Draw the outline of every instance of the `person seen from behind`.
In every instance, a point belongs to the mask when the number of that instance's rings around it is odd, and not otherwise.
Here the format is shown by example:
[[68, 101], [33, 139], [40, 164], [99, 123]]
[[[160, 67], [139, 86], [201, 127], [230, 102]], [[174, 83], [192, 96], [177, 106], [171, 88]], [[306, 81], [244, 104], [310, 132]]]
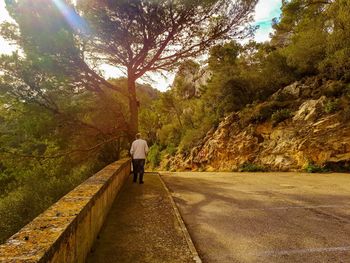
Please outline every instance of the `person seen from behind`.
[[130, 153], [132, 157], [133, 171], [133, 182], [137, 181], [138, 174], [139, 176], [139, 183], [142, 184], [144, 183], [143, 180], [145, 161], [146, 157], [149, 149], [146, 141], [142, 139], [141, 138], [141, 134], [137, 132], [136, 136], [136, 140], [134, 141], [133, 142], [131, 146]]

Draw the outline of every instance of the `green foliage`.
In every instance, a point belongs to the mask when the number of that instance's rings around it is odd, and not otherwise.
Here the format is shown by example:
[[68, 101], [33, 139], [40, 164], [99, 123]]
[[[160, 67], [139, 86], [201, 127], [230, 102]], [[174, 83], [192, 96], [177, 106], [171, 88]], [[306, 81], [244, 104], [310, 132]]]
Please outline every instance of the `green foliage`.
[[[9, 191], [0, 197], [0, 244], [15, 232], [26, 224], [66, 193], [89, 176], [96, 171], [92, 168], [84, 165], [75, 168], [70, 171], [60, 166], [65, 164], [53, 161], [43, 166], [39, 165], [34, 165], [30, 170], [25, 167], [16, 167], [13, 174], [17, 179], [16, 183], [17, 187]], [[1, 173], [0, 178], [2, 178]]]
[[328, 97], [339, 97], [344, 93], [346, 93], [346, 85], [341, 81], [331, 81], [325, 85], [323, 92], [324, 95]]
[[281, 122], [291, 117], [291, 111], [288, 109], [281, 109], [276, 111], [271, 115], [271, 119], [273, 123], [273, 125], [276, 125]]
[[[100, 94], [90, 92], [82, 88], [71, 86], [70, 77], [62, 72], [53, 73], [43, 67], [42, 60], [46, 60], [45, 55], [31, 53], [26, 57], [21, 57], [14, 55], [0, 57], [0, 65], [5, 74], [0, 75], [0, 190], [0, 241], [4, 240], [58, 199], [64, 194], [92, 174], [106, 165], [120, 158], [121, 152], [128, 147], [127, 131], [124, 120], [128, 114], [127, 109], [128, 101], [111, 90], [104, 90]], [[142, 86], [138, 92], [142, 106], [147, 106], [153, 98], [147, 89]], [[113, 80], [123, 87], [123, 79]]]
[[214, 71], [219, 71], [228, 70], [232, 71], [232, 67], [236, 65], [237, 61], [237, 58], [240, 52], [241, 48], [241, 46], [237, 43], [232, 41], [232, 42], [227, 43], [222, 45], [218, 45], [211, 48], [210, 52], [210, 56], [208, 61], [209, 65], [209, 68]]
[[253, 163], [247, 162], [244, 163], [240, 166], [239, 171], [244, 172], [262, 172], [266, 171], [266, 168], [263, 166], [258, 165]]
[[[35, 86], [23, 75], [14, 68], [7, 67], [7, 71], [15, 73], [10, 76], [0, 76], [0, 85], [7, 87], [0, 90], [0, 161], [0, 242], [3, 241], [82, 181], [105, 166], [121, 157], [123, 151], [129, 147], [122, 120], [127, 113], [123, 105], [128, 103], [113, 92], [106, 90], [101, 96], [82, 90], [78, 91], [66, 86], [64, 81], [57, 83], [57, 79], [53, 77], [49, 80], [37, 81]], [[139, 91], [142, 107], [151, 104], [152, 97], [149, 89], [141, 87]], [[29, 67], [28, 72], [32, 72], [32, 78], [41, 73]], [[121, 85], [123, 80], [114, 80]], [[22, 87], [18, 87], [17, 83], [22, 83]], [[60, 88], [56, 87], [60, 83]], [[31, 95], [36, 92], [36, 96]]]
[[180, 152], [185, 154], [189, 154], [192, 148], [197, 144], [200, 139], [204, 137], [207, 131], [204, 127], [203, 128], [193, 129], [189, 129], [187, 130], [182, 138], [181, 142], [179, 145], [179, 150]]
[[[281, 88], [305, 77], [319, 75], [318, 79], [322, 80], [323, 84], [313, 84], [312, 96], [325, 95], [331, 99], [325, 104], [325, 111], [331, 113], [343, 108], [341, 118], [347, 119], [345, 112], [348, 107], [346, 82], [349, 74], [349, 57], [348, 52], [349, 42], [348, 29], [349, 25], [348, 5], [347, 1], [338, 0], [331, 2], [320, 2], [310, 3], [304, 0], [283, 1], [282, 14], [280, 19], [275, 19], [273, 26], [275, 30], [271, 42], [261, 43], [250, 42], [244, 45], [233, 42], [229, 42], [211, 47], [206, 70], [211, 72], [211, 76], [202, 87], [200, 97], [194, 97], [194, 81], [202, 69], [193, 61], [188, 61], [180, 66], [172, 89], [165, 94], [156, 108], [159, 113], [157, 133], [157, 140], [164, 148], [171, 143], [178, 149], [178, 153], [188, 154], [211, 129], [215, 128], [222, 118], [235, 111], [239, 111], [239, 123], [243, 128], [251, 123], [259, 123], [271, 120], [274, 126], [290, 117], [297, 104], [294, 97], [284, 93], [278, 96], [274, 102], [268, 99], [271, 95]], [[247, 164], [248, 168], [255, 165]]]
[[294, 35], [293, 40], [291, 44], [284, 48], [283, 53], [286, 57], [288, 65], [295, 68], [299, 74], [306, 75], [310, 75], [318, 73], [317, 65], [324, 59], [325, 55], [325, 44], [324, 40], [326, 37], [326, 35], [322, 28], [314, 25], [312, 25], [312, 28], [305, 30]]
[[147, 159], [150, 164], [152, 168], [159, 166], [161, 159], [161, 149], [159, 145], [158, 144], [154, 144], [150, 147], [149, 152], [147, 156]]
[[350, 171], [350, 162], [348, 161], [340, 161], [336, 162], [328, 162], [324, 165], [324, 169], [328, 171], [334, 172], [349, 173]]
[[239, 55], [243, 51], [243, 47], [237, 43], [232, 41], [223, 45], [214, 46], [210, 51], [209, 64], [209, 68], [212, 72], [212, 76], [207, 85], [205, 90], [206, 94], [203, 96], [212, 103], [213, 110], [219, 118], [225, 116], [225, 114], [242, 109], [247, 103], [251, 102], [252, 96], [252, 82], [241, 75], [243, 69], [240, 64]]
[[326, 40], [327, 45], [326, 50], [327, 54], [325, 59], [322, 62], [319, 67], [321, 72], [332, 78], [337, 79], [341, 79], [346, 81], [350, 81], [350, 75], [349, 71], [350, 63], [350, 18], [349, 14], [350, 6], [349, 1], [341, 0], [337, 0], [328, 5], [324, 10], [324, 12], [329, 20], [327, 22], [326, 27], [329, 33]]
[[181, 139], [182, 133], [181, 135], [182, 132], [179, 126], [178, 125], [171, 123], [167, 123], [169, 124], [164, 124], [158, 133], [159, 142], [163, 145], [167, 145], [170, 143], [174, 143], [172, 144], [178, 145]]
[[329, 114], [330, 113], [334, 113], [340, 109], [340, 104], [338, 99], [333, 99], [335, 100], [329, 100], [325, 103], [324, 107], [324, 111]]
[[[179, 66], [172, 89], [161, 94], [147, 85], [136, 84], [136, 92], [139, 103], [139, 130], [145, 135], [151, 146], [147, 160], [153, 168], [158, 166], [162, 158], [180, 153], [186, 155], [228, 114], [240, 110], [240, 126], [271, 120], [274, 125], [291, 117], [291, 113], [288, 96], [280, 96], [274, 101], [265, 101], [277, 90], [303, 77], [319, 74], [321, 79], [333, 79], [316, 92], [330, 98], [325, 105], [324, 111], [331, 114], [341, 108], [344, 123], [350, 119], [349, 109], [350, 88], [348, 83], [350, 79], [350, 28], [349, 1], [344, 0], [309, 2], [305, 0], [283, 1], [281, 18], [273, 21], [274, 31], [271, 42], [261, 43], [250, 42], [244, 45], [233, 41], [213, 46], [217, 39], [225, 36], [241, 26], [226, 27], [239, 13], [244, 19], [248, 17], [256, 1], [215, 1], [203, 2], [179, 1], [170, 7], [162, 2], [144, 1], [142, 7], [136, 3], [109, 1], [78, 1], [77, 9], [90, 25], [88, 29], [81, 19], [81, 28], [70, 27], [52, 1], [40, 0], [36, 1], [6, 1], [7, 7], [16, 24], [4, 23], [0, 29], [3, 37], [21, 46], [24, 55], [0, 56], [0, 79], [0, 231], [2, 240], [30, 220], [75, 185], [100, 168], [127, 153], [130, 122], [129, 98], [137, 98], [127, 92], [131, 82], [124, 78], [105, 81], [91, 66], [91, 58], [100, 62], [107, 60], [127, 68], [130, 80], [135, 80], [150, 70], [168, 69]], [[187, 59], [209, 48], [208, 67], [203, 67], [193, 60]], [[176, 23], [185, 31], [175, 31], [168, 43], [179, 48], [172, 53], [164, 40]], [[247, 162], [240, 167], [241, 171], [262, 171], [266, 168]], [[197, 82], [203, 72], [210, 72], [202, 83], [200, 97]], [[311, 172], [325, 170], [311, 163], [305, 168]], [[228, 4], [240, 11], [229, 17]], [[216, 10], [222, 14], [209, 15]]]
[[268, 104], [268, 105], [260, 107], [256, 115], [251, 118], [252, 122], [257, 123], [261, 123], [269, 119], [275, 110], [275, 108], [273, 104]]
[[282, 50], [275, 50], [269, 45], [259, 47], [257, 57], [259, 59], [260, 63], [261, 70], [251, 69], [257, 71], [256, 78], [254, 86], [257, 87], [255, 91], [255, 95], [254, 99], [260, 100], [264, 100], [266, 99], [280, 88], [285, 86], [297, 80], [298, 76], [294, 68], [287, 63], [287, 58], [283, 54]]
[[309, 162], [305, 168], [305, 171], [309, 173], [321, 173], [328, 172], [328, 171], [325, 167], [317, 165], [312, 162]]
[[264, 104], [263, 104], [256, 109], [258, 110], [254, 113], [253, 114], [250, 119], [250, 122], [257, 123], [261, 123], [265, 121], [269, 120], [273, 113], [279, 110], [281, 106], [278, 103], [274, 102], [268, 102]]
[[278, 48], [282, 55], [286, 57], [288, 65], [294, 68], [295, 72], [300, 75], [310, 75], [322, 73], [328, 78], [337, 79], [348, 81], [350, 78], [349, 70], [350, 60], [350, 39], [350, 26], [349, 5], [349, 1], [339, 0], [328, 2], [323, 1], [311, 3], [305, 0], [283, 1], [281, 18], [274, 23], [275, 32], [272, 38], [271, 44]]
[[166, 148], [165, 150], [168, 155], [173, 156], [176, 154], [177, 150], [176, 146], [174, 144], [170, 143], [169, 143]]

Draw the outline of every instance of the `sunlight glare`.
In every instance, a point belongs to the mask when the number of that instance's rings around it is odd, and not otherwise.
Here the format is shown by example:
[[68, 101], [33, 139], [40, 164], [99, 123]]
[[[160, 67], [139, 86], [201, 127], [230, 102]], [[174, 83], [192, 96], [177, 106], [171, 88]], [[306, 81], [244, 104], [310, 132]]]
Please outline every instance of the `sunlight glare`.
[[60, 11], [65, 18], [66, 20], [73, 29], [80, 33], [87, 34], [89, 33], [89, 29], [87, 24], [85, 20], [77, 14], [77, 12], [71, 7], [61, 0], [52, 0], [52, 1]]

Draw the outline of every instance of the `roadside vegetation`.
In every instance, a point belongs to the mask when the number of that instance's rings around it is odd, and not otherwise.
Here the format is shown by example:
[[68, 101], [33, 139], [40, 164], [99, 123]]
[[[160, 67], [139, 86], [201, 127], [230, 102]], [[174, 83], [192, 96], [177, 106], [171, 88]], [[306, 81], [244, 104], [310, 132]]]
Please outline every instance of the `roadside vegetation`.
[[[2, 23], [0, 34], [19, 47], [19, 52], [0, 56], [0, 243], [7, 238], [79, 183], [109, 163], [127, 155], [129, 144], [137, 129], [144, 134], [150, 145], [149, 166], [154, 169], [161, 165], [161, 161], [179, 154], [185, 156], [219, 125], [220, 121], [232, 112], [240, 112], [239, 125], [247, 126], [251, 123], [270, 121], [275, 125], [281, 125], [289, 120], [299, 101], [287, 96], [269, 97], [281, 88], [297, 81], [315, 86], [314, 93], [301, 95], [308, 98], [324, 96], [328, 99], [322, 114], [334, 114], [341, 111], [342, 121], [350, 121], [350, 2], [343, 0], [310, 2], [306, 0], [283, 1], [282, 16], [272, 21], [274, 30], [271, 40], [265, 43], [249, 42], [245, 44], [238, 43], [235, 39], [250, 35], [254, 29], [250, 27], [239, 30], [248, 21], [257, 1], [236, 1], [239, 13], [230, 19], [221, 15], [212, 20], [213, 12], [226, 13], [227, 1], [217, 1], [223, 4], [217, 9], [210, 5], [215, 1], [208, 1], [204, 9], [195, 1], [177, 7], [184, 16], [178, 21], [168, 17], [177, 13], [166, 4], [161, 11], [153, 6], [154, 1], [135, 1], [141, 5], [108, 5], [103, 7], [109, 10], [116, 8], [120, 21], [111, 16], [113, 12], [100, 12], [98, 1], [79, 1], [75, 8], [67, 2], [70, 11], [77, 9], [91, 27], [87, 27], [80, 19], [77, 27], [70, 25], [51, 1], [22, 1], [6, 1], [9, 12], [15, 21]], [[148, 72], [159, 70], [175, 70], [177, 74], [171, 88], [162, 94], [147, 85], [135, 82]], [[104, 63], [110, 63], [123, 69], [129, 78], [103, 79], [99, 66]], [[133, 17], [134, 21], [148, 17], [147, 26], [139, 21], [128, 31], [130, 16], [147, 10], [151, 13]], [[268, 169], [248, 162], [241, 169], [245, 171], [260, 171]], [[209, 50], [207, 62], [200, 62], [193, 58]], [[174, 54], [168, 47], [172, 45], [183, 45]], [[319, 168], [310, 164], [306, 169], [312, 172]], [[116, 27], [119, 35], [110, 35]], [[157, 25], [160, 20], [167, 30]], [[184, 27], [185, 31], [170, 31]], [[230, 27], [233, 18], [238, 22]], [[133, 11], [121, 16], [125, 10]], [[193, 15], [200, 11], [202, 17]], [[150, 4], [146, 9], [141, 4]], [[212, 23], [210, 27], [203, 27], [208, 23]], [[93, 31], [100, 33], [92, 36]], [[195, 23], [204, 20], [203, 24]]]
[[[322, 96], [327, 97], [322, 114], [334, 114], [339, 112], [343, 122], [349, 121], [350, 97], [350, 77], [348, 67], [350, 63], [350, 14], [350, 6], [348, 1], [338, 0], [330, 2], [312, 2], [305, 0], [283, 1], [281, 17], [272, 20], [274, 31], [270, 41], [263, 43], [250, 42], [246, 44], [231, 41], [211, 47], [206, 65], [192, 60], [187, 60], [179, 66], [172, 88], [162, 94], [153, 104], [151, 111], [145, 109], [148, 114], [141, 114], [141, 122], [146, 122], [145, 116], [154, 123], [141, 128], [156, 135], [152, 140], [158, 145], [153, 150], [150, 160], [154, 168], [159, 162], [159, 156], [171, 157], [175, 153], [186, 158], [195, 146], [199, 145], [208, 133], [217, 127], [223, 118], [233, 112], [239, 112], [238, 124], [243, 128], [253, 123], [271, 122], [274, 127], [292, 118], [292, 114], [300, 105], [303, 99], [318, 99]], [[297, 81], [302, 85], [313, 87], [309, 93], [298, 94], [299, 98], [280, 93], [273, 97], [270, 96], [280, 89]], [[167, 145], [172, 145], [172, 154], [167, 153]], [[157, 162], [153, 162], [154, 156], [158, 156]], [[247, 170], [255, 167], [248, 165]], [[310, 165], [309, 170], [316, 170]]]
[[[0, 31], [1, 36], [19, 49], [10, 55], [1, 55], [0, 62], [0, 243], [79, 183], [106, 165], [128, 154], [129, 144], [141, 127], [151, 145], [158, 141], [158, 130], [163, 124], [157, 120], [159, 110], [153, 101], [161, 97], [168, 103], [174, 102], [147, 85], [136, 82], [150, 71], [164, 71], [176, 68], [180, 62], [203, 53], [217, 43], [230, 37], [244, 37], [253, 31], [248, 23], [257, 0], [239, 0], [234, 2], [226, 0], [203, 1], [82, 1], [21, 0], [17, 1], [5, 1], [6, 7], [12, 19], [1, 24]], [[126, 78], [106, 79], [102, 71], [104, 64], [120, 68]], [[168, 154], [174, 154], [177, 145], [170, 143], [164, 148]], [[156, 166], [159, 162], [159, 156], [151, 153], [152, 163]], [[176, 112], [181, 126], [183, 121], [180, 112]], [[178, 109], [176, 105], [170, 106], [163, 111]], [[196, 133], [188, 131], [188, 140]], [[189, 145], [184, 142], [182, 148], [189, 150]], [[169, 136], [163, 132], [163, 142]], [[160, 152], [153, 146], [151, 151]]]

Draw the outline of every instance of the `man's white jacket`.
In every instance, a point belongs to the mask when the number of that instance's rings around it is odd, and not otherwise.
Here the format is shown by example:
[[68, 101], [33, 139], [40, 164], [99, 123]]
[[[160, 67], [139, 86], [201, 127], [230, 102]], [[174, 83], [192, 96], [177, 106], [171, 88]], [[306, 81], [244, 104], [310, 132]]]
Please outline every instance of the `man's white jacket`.
[[146, 156], [149, 150], [148, 146], [146, 141], [142, 139], [138, 139], [134, 141], [131, 146], [130, 153], [131, 154], [133, 159], [146, 159]]

